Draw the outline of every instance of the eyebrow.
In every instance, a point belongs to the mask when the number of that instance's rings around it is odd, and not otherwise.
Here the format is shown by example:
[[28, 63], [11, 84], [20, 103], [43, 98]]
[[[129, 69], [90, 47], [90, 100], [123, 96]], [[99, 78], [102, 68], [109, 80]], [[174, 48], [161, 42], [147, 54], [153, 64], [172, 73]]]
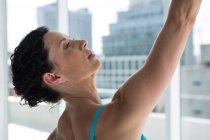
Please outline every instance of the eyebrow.
[[66, 40], [66, 38], [63, 38], [58, 42], [59, 46], [61, 45], [62, 41]]

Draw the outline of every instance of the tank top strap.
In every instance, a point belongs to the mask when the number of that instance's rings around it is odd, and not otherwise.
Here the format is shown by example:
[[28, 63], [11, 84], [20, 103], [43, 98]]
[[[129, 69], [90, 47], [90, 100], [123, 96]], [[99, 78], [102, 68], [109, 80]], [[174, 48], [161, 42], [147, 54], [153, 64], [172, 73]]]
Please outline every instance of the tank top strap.
[[101, 105], [100, 106], [97, 110], [95, 114], [94, 118], [91, 125], [90, 131], [90, 135], [89, 140], [94, 140], [95, 130], [96, 124], [100, 114], [104, 106], [103, 104]]
[[142, 134], [140, 140], [147, 140], [145, 136]]
[[56, 134], [55, 140], [59, 140], [58, 137], [58, 129], [57, 127], [55, 132]]

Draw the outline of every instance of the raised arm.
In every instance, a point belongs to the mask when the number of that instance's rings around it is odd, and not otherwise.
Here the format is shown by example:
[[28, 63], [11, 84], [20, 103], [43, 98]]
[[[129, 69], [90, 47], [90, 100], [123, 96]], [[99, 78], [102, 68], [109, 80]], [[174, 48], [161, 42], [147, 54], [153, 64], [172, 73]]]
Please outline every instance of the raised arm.
[[127, 123], [132, 123], [128, 126], [139, 124], [144, 124], [145, 121], [149, 114], [152, 110], [168, 85], [172, 77], [176, 67], [182, 55], [188, 37], [196, 20], [196, 17], [198, 13], [200, 6], [202, 0], [172, 0], [169, 10], [168, 16], [165, 24], [157, 38], [155, 42], [143, 67], [131, 76], [119, 89], [113, 100], [119, 99], [119, 105], [120, 109], [119, 116], [121, 116], [120, 120], [126, 120]]

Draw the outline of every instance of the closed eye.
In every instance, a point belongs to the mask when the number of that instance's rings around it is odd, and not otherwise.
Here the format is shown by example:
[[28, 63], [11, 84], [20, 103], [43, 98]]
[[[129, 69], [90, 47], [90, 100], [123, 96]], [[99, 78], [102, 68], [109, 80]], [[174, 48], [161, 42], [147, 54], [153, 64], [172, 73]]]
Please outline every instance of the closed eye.
[[68, 42], [68, 43], [64, 45], [64, 49], [68, 49], [67, 48], [71, 47], [70, 42]]
[[[69, 47], [73, 47], [73, 46], [69, 40], [67, 44], [64, 44], [64, 49], [68, 49]], [[71, 40], [76, 40], [74, 38]]]

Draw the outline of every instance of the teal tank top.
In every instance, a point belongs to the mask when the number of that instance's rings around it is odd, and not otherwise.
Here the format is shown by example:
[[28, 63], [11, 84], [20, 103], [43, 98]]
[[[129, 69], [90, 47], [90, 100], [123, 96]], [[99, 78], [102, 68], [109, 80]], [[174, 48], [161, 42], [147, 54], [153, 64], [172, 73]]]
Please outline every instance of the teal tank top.
[[[89, 140], [94, 140], [95, 129], [97, 121], [102, 110], [104, 106], [105, 105], [100, 105], [100, 106], [97, 110], [95, 114], [94, 118], [91, 125], [90, 131], [90, 135]], [[142, 134], [140, 138], [140, 140], [147, 140], [145, 136]], [[58, 140], [58, 134], [56, 130], [56, 140]]]

